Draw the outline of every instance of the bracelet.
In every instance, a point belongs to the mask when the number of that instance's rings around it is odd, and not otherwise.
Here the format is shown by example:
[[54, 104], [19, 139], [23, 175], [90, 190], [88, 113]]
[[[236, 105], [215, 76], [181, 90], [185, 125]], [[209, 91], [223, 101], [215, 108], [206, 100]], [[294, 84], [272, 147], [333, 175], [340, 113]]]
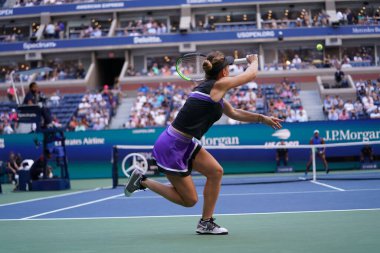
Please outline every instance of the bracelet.
[[259, 114], [261, 115], [258, 115], [258, 121], [259, 123], [263, 123], [264, 118], [263, 115]]

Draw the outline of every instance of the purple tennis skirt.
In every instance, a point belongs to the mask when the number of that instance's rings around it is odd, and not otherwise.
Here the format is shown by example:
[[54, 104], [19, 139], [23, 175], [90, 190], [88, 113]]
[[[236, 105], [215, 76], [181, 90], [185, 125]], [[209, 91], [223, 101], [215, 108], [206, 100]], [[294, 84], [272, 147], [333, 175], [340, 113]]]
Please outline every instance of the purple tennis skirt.
[[153, 157], [155, 158], [159, 171], [165, 174], [170, 174], [183, 176], [187, 176], [191, 174], [192, 166], [192, 161], [201, 148], [201, 145], [191, 138], [186, 137], [174, 130], [172, 126], [169, 126], [159, 137], [155, 143], [153, 150]]

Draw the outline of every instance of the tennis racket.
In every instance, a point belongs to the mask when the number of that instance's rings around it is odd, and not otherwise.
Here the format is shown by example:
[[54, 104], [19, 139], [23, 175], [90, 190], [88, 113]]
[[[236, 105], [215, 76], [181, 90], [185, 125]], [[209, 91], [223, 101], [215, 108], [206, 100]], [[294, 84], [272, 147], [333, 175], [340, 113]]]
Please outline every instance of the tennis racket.
[[[199, 53], [188, 53], [176, 60], [176, 71], [181, 78], [187, 81], [195, 81], [195, 82], [204, 80], [205, 73], [203, 69], [203, 63], [207, 58], [207, 56], [203, 54]], [[239, 58], [241, 59], [236, 59], [234, 60], [234, 64], [246, 64], [247, 62], [246, 58]]]

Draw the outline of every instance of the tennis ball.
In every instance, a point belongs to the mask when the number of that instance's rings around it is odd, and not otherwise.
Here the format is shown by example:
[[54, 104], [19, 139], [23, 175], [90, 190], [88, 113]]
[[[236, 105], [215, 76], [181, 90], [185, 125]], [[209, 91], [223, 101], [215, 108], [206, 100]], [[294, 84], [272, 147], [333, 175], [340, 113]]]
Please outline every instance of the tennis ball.
[[316, 49], [319, 51], [323, 50], [323, 45], [320, 43], [319, 42], [316, 46]]

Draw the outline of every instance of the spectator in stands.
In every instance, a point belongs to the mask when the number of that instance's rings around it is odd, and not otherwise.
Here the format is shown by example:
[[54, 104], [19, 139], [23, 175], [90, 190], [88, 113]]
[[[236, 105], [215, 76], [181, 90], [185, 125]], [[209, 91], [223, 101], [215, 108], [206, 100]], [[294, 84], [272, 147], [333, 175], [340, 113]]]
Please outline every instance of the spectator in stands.
[[339, 115], [335, 108], [336, 107], [332, 107], [328, 112], [328, 119], [331, 120], [337, 120], [339, 119]]
[[354, 108], [357, 113], [363, 113], [364, 107], [360, 100], [361, 99], [357, 99], [354, 104]]
[[62, 125], [59, 121], [59, 120], [56, 115], [53, 115], [52, 118], [52, 125], [57, 128], [61, 128], [62, 126]]
[[2, 130], [4, 134], [13, 134], [14, 132], [14, 131], [10, 123], [8, 123], [10, 122], [6, 120], [5, 122], [4, 120], [3, 126], [3, 130]]
[[56, 23], [55, 30], [55, 38], [64, 39], [65, 37], [65, 23], [62, 21], [60, 21]]
[[353, 25], [356, 20], [354, 13], [352, 13], [351, 9], [347, 8], [346, 10], [346, 14], [347, 24], [349, 25]]
[[295, 109], [294, 111], [291, 107], [292, 106], [287, 106], [286, 113], [285, 112], [286, 117], [285, 121], [288, 122], [296, 122], [297, 120]]
[[350, 117], [346, 110], [347, 109], [343, 109], [339, 115], [338, 119], [341, 120], [346, 120], [350, 119]]
[[302, 61], [298, 55], [299, 54], [295, 54], [293, 60], [292, 59], [292, 64], [294, 65], [296, 69], [300, 69], [301, 67], [301, 65]]
[[57, 106], [59, 106], [60, 100], [61, 99], [59, 95], [59, 91], [57, 91], [48, 99], [50, 100], [52, 105]]
[[103, 123], [98, 119], [96, 119], [93, 125], [92, 129], [95, 130], [103, 130], [105, 127], [104, 123]]
[[377, 108], [372, 112], [370, 114], [370, 118], [373, 119], [380, 119], [380, 114], [379, 107], [375, 107]]
[[75, 75], [77, 79], [84, 79], [86, 75], [85, 72], [84, 67], [82, 63], [79, 63], [77, 69], [76, 68], [76, 73]]
[[364, 106], [364, 108], [367, 114], [371, 114], [376, 108], [377, 110], [377, 106], [374, 103], [374, 102], [373, 98], [369, 95], [367, 93], [367, 95], [362, 97], [362, 102]]
[[7, 90], [7, 95], [8, 99], [10, 102], [14, 102], [15, 101], [15, 97], [17, 92], [17, 88], [15, 89], [14, 90], [13, 86], [9, 86]]
[[11, 126], [13, 129], [17, 129], [18, 125], [18, 121], [19, 121], [18, 115], [16, 111], [17, 110], [13, 108], [9, 114], [8, 117], [9, 123], [10, 121]]
[[296, 121], [301, 122], [306, 122], [308, 121], [308, 117], [305, 111], [306, 110], [301, 109], [299, 110], [297, 110], [296, 113]]
[[51, 22], [46, 26], [45, 31], [45, 38], [50, 39], [55, 38], [56, 30], [56, 29], [55, 25]]
[[31, 0], [27, 0], [26, 4], [25, 2], [25, 7], [30, 7], [34, 6], [34, 2]]
[[68, 128], [69, 131], [75, 131], [76, 127], [78, 126], [78, 122], [75, 116], [72, 116], [72, 117], [69, 123]]
[[345, 59], [347, 60], [343, 60], [342, 63], [341, 68], [343, 69], [352, 68], [352, 65], [351, 65], [349, 60]]
[[333, 106], [333, 102], [330, 96], [331, 95], [326, 95], [323, 103], [323, 110], [327, 113]]
[[339, 23], [343, 24], [344, 22], [345, 17], [344, 17], [343, 13], [339, 10], [337, 10], [336, 14], [336, 18]]
[[286, 106], [282, 99], [279, 98], [279, 100], [278, 98], [274, 104], [274, 109], [279, 110], [285, 110], [286, 108]]
[[332, 67], [336, 67], [337, 68], [339, 67], [341, 63], [337, 56], [335, 55], [334, 54], [331, 60], [331, 63]]
[[83, 120], [79, 121], [78, 125], [75, 127], [75, 130], [76, 132], [81, 131], [86, 131], [86, 127], [84, 123], [81, 121]]
[[337, 67], [336, 70], [335, 75], [334, 73], [335, 78], [335, 82], [338, 87], [341, 87], [342, 85], [342, 83], [344, 79], [345, 74], [341, 69], [341, 67]]
[[365, 96], [366, 94], [366, 84], [361, 78], [355, 85], [358, 92], [360, 96]]
[[126, 75], [129, 76], [135, 76], [136, 75], [136, 71], [134, 70], [133, 66], [129, 65], [127, 69]]
[[356, 53], [356, 54], [353, 59], [355, 63], [356, 62], [362, 62], [363, 60], [361, 56], [360, 57], [360, 53]]
[[97, 38], [102, 37], [102, 32], [98, 26], [96, 26], [95, 29], [94, 28], [90, 35], [91, 38]]
[[334, 95], [336, 96], [332, 99], [333, 105], [335, 108], [336, 109], [340, 111], [343, 109], [344, 103], [343, 99], [338, 95]]
[[[326, 173], [329, 173], [328, 163], [327, 162], [325, 154], [325, 149], [324, 147], [322, 148], [317, 148], [316, 153], [318, 156], [323, 162]], [[310, 140], [309, 144], [313, 145], [324, 144], [325, 144], [324, 138], [320, 137], [319, 134], [319, 130], [314, 130], [314, 134], [312, 138]], [[312, 163], [313, 158], [312, 155], [313, 154], [310, 154], [310, 158], [306, 166], [305, 176], [308, 172]]]
[[344, 104], [344, 108], [348, 113], [352, 113], [350, 112], [354, 111], [354, 104], [353, 104], [351, 99], [347, 100]]
[[[276, 149], [276, 163], [278, 168], [281, 164], [281, 163], [285, 166], [289, 165], [288, 164], [288, 149], [283, 147]], [[285, 140], [281, 140], [279, 146], [284, 146], [286, 145], [284, 141]]]

